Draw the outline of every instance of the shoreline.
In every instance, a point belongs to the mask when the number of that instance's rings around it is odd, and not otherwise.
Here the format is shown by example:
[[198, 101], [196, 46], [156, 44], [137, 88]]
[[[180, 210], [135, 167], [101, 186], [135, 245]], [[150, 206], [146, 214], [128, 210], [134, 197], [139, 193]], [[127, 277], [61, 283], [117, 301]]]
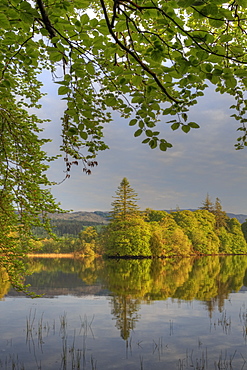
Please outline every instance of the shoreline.
[[[246, 253], [238, 253], [234, 254], [228, 253], [220, 253], [218, 254], [194, 254], [181, 256], [181, 255], [158, 256], [136, 256], [126, 255], [122, 256], [106, 255], [105, 256], [99, 255], [95, 255], [94, 258], [103, 257], [107, 259], [117, 259], [115, 260], [122, 259], [128, 260], [131, 259], [159, 259], [180, 258], [192, 258], [192, 257], [196, 258], [210, 256], [226, 256], [233, 255], [231, 256], [240, 255], [246, 255]], [[92, 257], [92, 256], [76, 254], [77, 253], [36, 253], [34, 254], [31, 253], [27, 254], [28, 259], [29, 258], [69, 258], [78, 259]]]
[[27, 257], [32, 258], [75, 258], [75, 255], [72, 253], [36, 253], [34, 254], [27, 254]]

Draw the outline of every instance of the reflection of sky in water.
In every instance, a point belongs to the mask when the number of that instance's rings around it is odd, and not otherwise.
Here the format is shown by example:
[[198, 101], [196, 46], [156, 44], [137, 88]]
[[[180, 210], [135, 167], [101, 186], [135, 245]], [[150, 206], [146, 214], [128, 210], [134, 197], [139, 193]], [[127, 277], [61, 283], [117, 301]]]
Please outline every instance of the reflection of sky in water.
[[[61, 319], [65, 318], [67, 324], [66, 328], [67, 348], [67, 369], [71, 369], [71, 348], [81, 349], [81, 369], [83, 369], [83, 347], [85, 351], [85, 368], [91, 369], [94, 364], [96, 369], [140, 369], [142, 365], [144, 369], [165, 369], [169, 370], [194, 368], [198, 364], [199, 370], [207, 359], [207, 369], [214, 369], [214, 363], [229, 365], [230, 358], [237, 351], [232, 362], [232, 368], [237, 370], [241, 369], [244, 362], [246, 347], [245, 339], [243, 335], [243, 323], [239, 318], [247, 312], [244, 303], [246, 299], [246, 293], [232, 293], [226, 301], [222, 312], [215, 310], [210, 318], [209, 313], [204, 304], [199, 301], [188, 302], [171, 299], [164, 301], [155, 301], [150, 304], [140, 304], [138, 313], [139, 319], [126, 342], [120, 336], [119, 330], [115, 327], [116, 321], [112, 315], [111, 297], [101, 297], [89, 296], [81, 298], [70, 296], [62, 296], [52, 299], [43, 298], [34, 300], [23, 298], [8, 298], [0, 302], [1, 337], [0, 342], [1, 366], [9, 355], [17, 362], [24, 364], [24, 369], [35, 369], [39, 366], [43, 369], [62, 369], [61, 361], [63, 350], [63, 343], [61, 328]], [[26, 343], [26, 325], [28, 319], [33, 325], [32, 337]], [[42, 336], [39, 335], [39, 329], [42, 323]]]

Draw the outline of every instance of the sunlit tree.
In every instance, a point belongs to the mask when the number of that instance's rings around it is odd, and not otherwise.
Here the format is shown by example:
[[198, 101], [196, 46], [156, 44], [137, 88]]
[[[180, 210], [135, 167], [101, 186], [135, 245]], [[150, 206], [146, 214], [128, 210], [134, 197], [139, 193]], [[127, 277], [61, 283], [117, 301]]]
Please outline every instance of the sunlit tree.
[[132, 217], [133, 217], [137, 216], [139, 212], [138, 213], [139, 208], [137, 204], [138, 196], [136, 192], [132, 189], [128, 180], [125, 176], [119, 186], [116, 192], [116, 196], [112, 197], [115, 199], [112, 203], [112, 210], [110, 213], [113, 219], [126, 220]]
[[227, 227], [227, 219], [229, 219], [229, 218], [226, 213], [226, 212], [222, 210], [222, 207], [220, 199], [217, 197], [215, 201], [213, 212], [214, 213], [216, 222], [215, 223], [216, 228], [218, 229], [221, 227]]

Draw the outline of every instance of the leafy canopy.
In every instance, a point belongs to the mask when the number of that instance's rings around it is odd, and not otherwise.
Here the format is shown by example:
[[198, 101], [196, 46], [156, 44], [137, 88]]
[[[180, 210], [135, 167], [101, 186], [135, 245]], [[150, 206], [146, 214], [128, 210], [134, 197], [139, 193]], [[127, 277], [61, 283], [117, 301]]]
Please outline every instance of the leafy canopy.
[[[1, 50], [0, 69], [1, 95], [20, 96], [32, 105], [39, 101], [41, 84], [38, 79], [38, 74], [45, 68], [52, 72], [53, 81], [58, 84], [58, 93], [67, 104], [62, 120], [63, 142], [63, 150], [76, 158], [88, 159], [95, 156], [97, 151], [106, 149], [106, 144], [102, 141], [104, 124], [110, 120], [109, 109], [118, 110], [123, 117], [130, 119], [129, 124], [136, 127], [135, 136], [144, 135], [143, 142], [149, 144], [152, 149], [158, 146], [163, 150], [173, 146], [160, 136], [155, 124], [169, 114], [175, 118], [168, 121], [173, 131], [180, 127], [186, 134], [190, 129], [199, 127], [198, 123], [189, 121], [187, 112], [197, 101], [209, 83], [214, 84], [218, 92], [233, 95], [236, 100], [234, 117], [241, 122], [242, 135], [237, 144], [237, 148], [243, 147], [246, 138], [245, 119], [246, 101], [243, 94], [247, 86], [246, 55], [246, 0], [230, 2], [219, 0], [169, 0], [165, 1], [151, 0], [128, 1], [90, 0], [55, 1], [41, 0], [31, 1], [21, 0], [1, 0], [0, 13], [1, 28], [0, 37]], [[85, 153], [81, 154], [80, 147], [84, 147]]]

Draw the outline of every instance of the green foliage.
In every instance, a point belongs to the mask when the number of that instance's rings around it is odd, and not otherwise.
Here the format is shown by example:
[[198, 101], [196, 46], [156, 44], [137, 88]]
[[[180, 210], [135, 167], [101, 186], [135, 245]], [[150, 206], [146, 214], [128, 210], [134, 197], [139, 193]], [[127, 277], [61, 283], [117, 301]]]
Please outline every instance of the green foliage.
[[[102, 226], [102, 224], [96, 222], [88, 221], [66, 220], [62, 219], [54, 220], [53, 219], [50, 221], [52, 232], [55, 234], [60, 237], [63, 236], [74, 236], [74, 237], [78, 236], [78, 235], [82, 229], [91, 226], [95, 227], [99, 231]], [[33, 230], [33, 234], [38, 237], [47, 237], [48, 233], [41, 227], [34, 227]]]
[[216, 199], [214, 207], [213, 212], [215, 216], [216, 221], [216, 225], [215, 225], [217, 229], [221, 227], [227, 227], [227, 220], [229, 220], [229, 218], [226, 213], [222, 210], [222, 206], [219, 198], [216, 198]]
[[111, 203], [113, 208], [110, 214], [113, 220], [126, 220], [134, 217], [138, 215], [138, 211], [139, 207], [137, 205], [137, 194], [130, 186], [129, 182], [127, 178], [123, 178], [116, 192], [115, 200]]
[[179, 256], [188, 256], [194, 254], [210, 254], [229, 253], [234, 254], [243, 253], [247, 253], [247, 244], [241, 229], [240, 223], [235, 219], [229, 219], [223, 210], [220, 201], [217, 197], [214, 206], [208, 195], [202, 207], [194, 212], [187, 210], [173, 212], [169, 214], [165, 211], [156, 211], [148, 208], [143, 214], [144, 220], [136, 210], [136, 205], [134, 201], [137, 195], [130, 187], [128, 181], [125, 177], [118, 188], [116, 200], [113, 203], [112, 219], [100, 238], [105, 254], [109, 256], [152, 256], [156, 257]]
[[215, 227], [218, 229], [222, 227], [226, 227], [227, 223], [228, 218], [229, 219], [225, 211], [222, 210], [222, 207], [220, 199], [217, 197], [214, 204], [212, 202], [209, 196], [209, 194], [207, 194], [206, 198], [202, 204], [204, 205], [200, 208], [200, 209], [209, 211], [215, 215]]
[[199, 210], [194, 212], [190, 211], [184, 211], [174, 212], [173, 216], [178, 225], [182, 228], [184, 232], [188, 237], [192, 244], [193, 249], [196, 253], [205, 254], [217, 254], [219, 249], [219, 240], [217, 236], [214, 231], [214, 225], [215, 221], [214, 216], [205, 210]]
[[90, 226], [84, 230], [79, 233], [79, 237], [81, 244], [79, 248], [80, 253], [84, 255], [94, 255], [97, 253], [101, 252], [101, 248], [99, 246], [98, 239], [98, 235], [97, 231], [94, 227]]
[[161, 221], [164, 217], [166, 217], [168, 213], [165, 211], [154, 210], [150, 209], [146, 209], [145, 212], [146, 216], [146, 220], [149, 222], [157, 222]]
[[231, 236], [232, 253], [237, 254], [242, 254], [247, 253], [247, 245], [246, 241], [242, 232], [241, 225], [237, 219], [233, 218], [227, 221], [227, 227]]
[[142, 218], [134, 218], [127, 220], [119, 220], [113, 221], [106, 227], [104, 235], [104, 250], [106, 255], [111, 256], [151, 256], [150, 246], [150, 231], [149, 224], [145, 222]]
[[50, 232], [48, 213], [61, 211], [46, 187], [51, 185], [45, 174], [45, 172], [48, 167], [47, 163], [51, 160], [40, 147], [48, 140], [40, 139], [38, 135], [40, 131], [38, 125], [40, 122], [35, 115], [29, 115], [26, 111], [21, 108], [21, 104], [16, 102], [9, 92], [3, 93], [0, 99], [0, 213], [0, 264], [5, 268], [9, 275], [11, 282], [18, 290], [22, 285], [21, 275], [26, 269], [23, 258], [28, 251], [32, 250], [32, 245], [31, 240], [33, 227], [43, 227]]
[[117, 191], [115, 199], [112, 203], [111, 220], [109, 224], [106, 228], [103, 234], [102, 241], [106, 255], [115, 256], [150, 256], [151, 253], [149, 245], [150, 235], [149, 225], [144, 221], [139, 212], [139, 208], [136, 203], [137, 199], [137, 193], [131, 188], [127, 178], [123, 178]]
[[98, 234], [95, 228], [91, 226], [89, 226], [84, 230], [79, 233], [79, 239], [88, 243], [95, 242], [95, 241], [98, 236]]
[[75, 238], [69, 237], [61, 237], [56, 239], [50, 238], [49, 238], [42, 240], [42, 246], [35, 252], [42, 253], [55, 253], [59, 254], [66, 253], [74, 253], [79, 251], [81, 246], [80, 240]]
[[242, 222], [241, 228], [244, 235], [246, 242], [247, 240], [247, 222], [246, 220], [243, 224]]
[[219, 253], [223, 253], [230, 254], [232, 253], [232, 236], [227, 230], [225, 227], [221, 227], [217, 230], [217, 234], [220, 241]]
[[159, 223], [154, 221], [150, 223], [151, 229], [151, 233], [150, 246], [152, 255], [160, 257], [161, 256], [169, 256], [173, 255], [180, 256], [188, 256], [191, 252], [191, 243], [186, 235], [183, 231], [181, 227], [177, 224], [171, 215], [165, 212], [164, 211], [163, 217]]

